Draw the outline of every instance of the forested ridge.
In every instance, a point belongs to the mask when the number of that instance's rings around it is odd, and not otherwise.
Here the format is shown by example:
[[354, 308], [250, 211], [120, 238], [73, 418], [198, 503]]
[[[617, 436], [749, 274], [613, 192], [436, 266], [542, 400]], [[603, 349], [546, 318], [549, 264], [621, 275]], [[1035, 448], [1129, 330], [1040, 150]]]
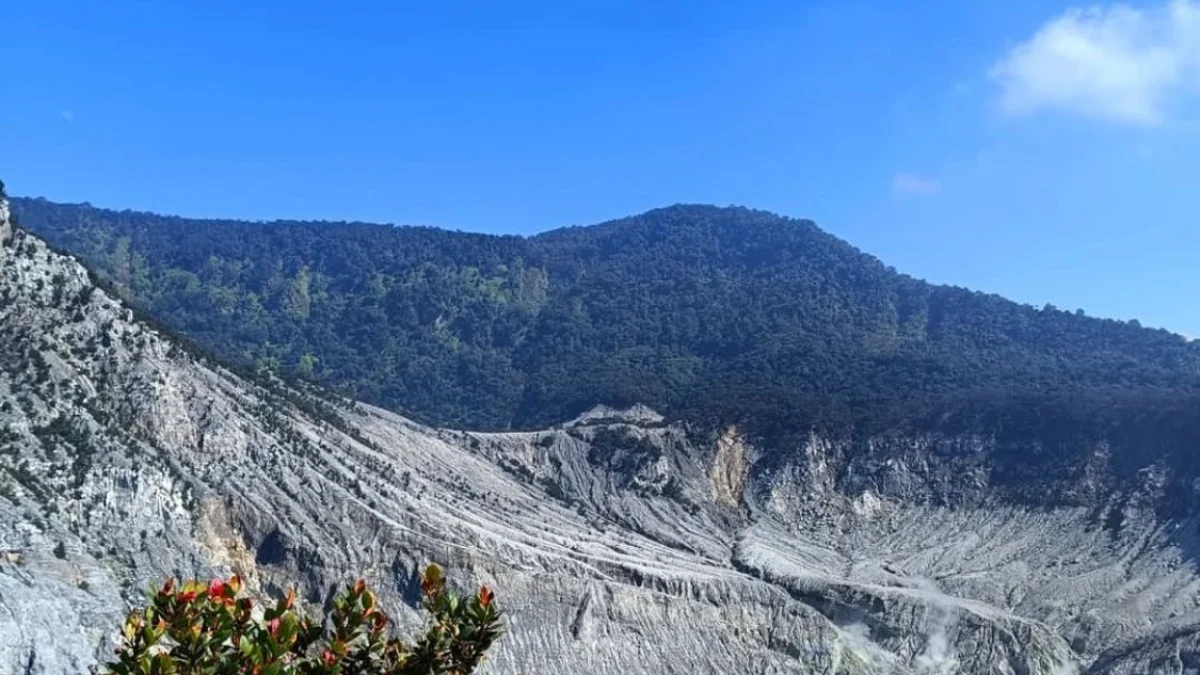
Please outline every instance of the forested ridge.
[[1200, 346], [1170, 332], [1055, 309], [1024, 306], [995, 296], [906, 277], [808, 222], [743, 208], [678, 205], [595, 226], [566, 228], [527, 238], [346, 222], [255, 222], [189, 219], [17, 198], [12, 202], [23, 226], [79, 257], [127, 299], [223, 358], [310, 377], [365, 400], [442, 425], [490, 429], [535, 427], [561, 422], [596, 404], [645, 403], [672, 417], [715, 423], [740, 422], [763, 433], [792, 432], [817, 426], [871, 429], [928, 423], [1016, 433], [1047, 433], [1046, 426], [1119, 427], [1132, 416], [1144, 420], [1192, 405], [1200, 391]]

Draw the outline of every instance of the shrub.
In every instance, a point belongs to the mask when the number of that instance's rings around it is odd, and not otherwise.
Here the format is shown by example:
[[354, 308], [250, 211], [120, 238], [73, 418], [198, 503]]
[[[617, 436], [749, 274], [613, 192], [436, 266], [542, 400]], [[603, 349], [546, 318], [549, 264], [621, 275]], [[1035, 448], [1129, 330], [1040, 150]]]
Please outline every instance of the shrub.
[[429, 629], [411, 645], [389, 635], [390, 619], [378, 606], [377, 598], [361, 579], [335, 600], [324, 625], [315, 623], [294, 607], [294, 592], [260, 613], [249, 598], [239, 596], [243, 584], [236, 575], [225, 581], [175, 583], [173, 578], [151, 595], [146, 608], [131, 613], [125, 624], [116, 662], [106, 665], [108, 675], [229, 675], [251, 673], [262, 675], [465, 675], [474, 671], [503, 630], [492, 591], [485, 587], [466, 599], [446, 591], [444, 578], [439, 567], [431, 565], [422, 576], [423, 609], [431, 615]]

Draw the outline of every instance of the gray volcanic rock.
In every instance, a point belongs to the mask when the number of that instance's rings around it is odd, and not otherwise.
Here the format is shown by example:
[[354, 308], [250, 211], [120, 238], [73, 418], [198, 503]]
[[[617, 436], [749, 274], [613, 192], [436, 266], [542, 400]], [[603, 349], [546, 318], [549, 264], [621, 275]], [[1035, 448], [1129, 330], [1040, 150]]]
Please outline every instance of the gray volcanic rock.
[[0, 262], [2, 262], [5, 252], [3, 246], [8, 243], [12, 236], [12, 227], [9, 203], [0, 196]]
[[[205, 576], [237, 571], [255, 593], [271, 596], [295, 584], [309, 603], [320, 605], [335, 586], [364, 575], [410, 628], [419, 617], [412, 608], [418, 568], [430, 560], [444, 564], [454, 581], [494, 585], [508, 614], [509, 631], [488, 668], [495, 673], [1132, 673], [1187, 673], [1197, 669], [1200, 584], [1193, 557], [1196, 522], [1161, 520], [1153, 506], [1155, 476], [1151, 466], [1142, 491], [1083, 507], [1024, 506], [995, 496], [973, 465], [988, 439], [878, 438], [869, 453], [855, 453], [838, 440], [812, 437], [790, 464], [760, 470], [756, 449], [732, 427], [713, 437], [668, 423], [647, 409], [596, 411], [560, 428], [538, 432], [485, 434], [427, 428], [385, 411], [303, 387], [239, 377], [150, 328], [92, 282], [84, 268], [20, 229], [8, 236], [7, 210], [0, 210], [0, 475], [0, 673], [83, 673], [110, 649], [120, 620], [145, 587], [169, 575]], [[952, 445], [959, 464], [929, 462]], [[833, 470], [853, 453], [856, 471]]]

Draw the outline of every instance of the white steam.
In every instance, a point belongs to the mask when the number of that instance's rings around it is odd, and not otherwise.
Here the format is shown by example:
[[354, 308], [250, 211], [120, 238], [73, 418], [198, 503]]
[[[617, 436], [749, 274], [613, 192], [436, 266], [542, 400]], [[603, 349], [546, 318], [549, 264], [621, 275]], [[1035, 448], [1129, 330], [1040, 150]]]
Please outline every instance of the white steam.
[[910, 578], [914, 586], [923, 591], [929, 619], [924, 649], [917, 657], [914, 664], [919, 673], [932, 675], [936, 673], [954, 673], [959, 663], [952, 649], [949, 634], [957, 619], [955, 605], [940, 590], [932, 580], [919, 577]]

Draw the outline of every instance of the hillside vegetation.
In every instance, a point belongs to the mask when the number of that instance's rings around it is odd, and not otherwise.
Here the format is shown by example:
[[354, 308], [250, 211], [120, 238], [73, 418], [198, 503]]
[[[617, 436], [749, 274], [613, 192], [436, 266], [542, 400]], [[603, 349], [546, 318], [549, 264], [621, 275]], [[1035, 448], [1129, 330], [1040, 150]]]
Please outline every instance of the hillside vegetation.
[[741, 422], [765, 434], [817, 427], [868, 429], [931, 423], [1043, 435], [1059, 428], [1113, 427], [1185, 406], [1200, 389], [1200, 348], [1175, 334], [1048, 307], [1039, 309], [958, 288], [933, 285], [905, 276], [807, 222], [742, 208], [675, 206], [596, 226], [561, 229], [530, 238], [344, 222], [256, 222], [196, 220], [15, 198], [13, 205], [24, 226], [81, 258], [128, 299], [223, 358], [311, 377], [357, 397], [443, 425], [489, 429], [528, 428], [564, 421], [595, 404], [645, 403], [675, 418], [722, 423]]

